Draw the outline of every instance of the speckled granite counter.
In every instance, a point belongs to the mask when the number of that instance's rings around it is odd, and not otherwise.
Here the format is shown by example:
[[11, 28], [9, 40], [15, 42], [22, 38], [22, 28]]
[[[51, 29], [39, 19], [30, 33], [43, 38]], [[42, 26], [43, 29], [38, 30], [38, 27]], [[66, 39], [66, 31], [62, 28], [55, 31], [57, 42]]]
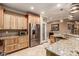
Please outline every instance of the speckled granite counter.
[[46, 50], [51, 51], [51, 52], [61, 56], [79, 56], [79, 38], [70, 38], [66, 40], [61, 40], [51, 45], [48, 45], [46, 48]]
[[0, 37], [0, 40], [10, 39], [11, 38], [16, 38], [20, 36], [7, 36], [5, 37]]
[[10, 36], [0, 37], [0, 40], [4, 40], [12, 38], [16, 38], [26, 36], [28, 35], [24, 35], [22, 36]]

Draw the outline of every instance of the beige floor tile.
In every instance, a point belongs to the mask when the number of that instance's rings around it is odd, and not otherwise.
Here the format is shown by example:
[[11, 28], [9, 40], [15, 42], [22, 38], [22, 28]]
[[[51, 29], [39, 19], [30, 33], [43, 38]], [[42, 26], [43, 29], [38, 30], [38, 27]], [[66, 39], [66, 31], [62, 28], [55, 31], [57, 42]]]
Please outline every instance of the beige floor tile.
[[24, 49], [13, 53], [11, 54], [6, 55], [8, 56], [46, 56], [45, 46], [47, 46], [47, 43], [44, 43], [44, 44], [33, 47]]

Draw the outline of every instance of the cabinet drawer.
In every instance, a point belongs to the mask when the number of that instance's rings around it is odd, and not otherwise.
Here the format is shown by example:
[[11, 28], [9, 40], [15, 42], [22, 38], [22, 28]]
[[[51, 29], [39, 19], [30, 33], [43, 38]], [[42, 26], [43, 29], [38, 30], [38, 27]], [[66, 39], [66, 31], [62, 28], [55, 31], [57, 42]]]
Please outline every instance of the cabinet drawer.
[[14, 45], [9, 45], [11, 46], [6, 46], [5, 49], [5, 53], [8, 53], [14, 51], [15, 48]]
[[23, 37], [20, 37], [19, 39], [19, 43], [22, 43], [27, 41], [27, 39]]
[[18, 44], [18, 49], [22, 49], [23, 48], [28, 47], [27, 43], [25, 42], [23, 43]]
[[14, 49], [15, 51], [18, 50], [18, 45], [16, 45], [18, 44], [14, 45]]
[[23, 48], [28, 47], [28, 46], [27, 42], [25, 42], [22, 44]]
[[14, 39], [6, 39], [5, 41], [5, 45], [9, 45], [14, 44]]
[[5, 45], [10, 45], [19, 43], [18, 42], [18, 38], [13, 38], [9, 39], [6, 39], [5, 41]]
[[18, 42], [18, 38], [14, 38], [14, 44], [17, 44]]

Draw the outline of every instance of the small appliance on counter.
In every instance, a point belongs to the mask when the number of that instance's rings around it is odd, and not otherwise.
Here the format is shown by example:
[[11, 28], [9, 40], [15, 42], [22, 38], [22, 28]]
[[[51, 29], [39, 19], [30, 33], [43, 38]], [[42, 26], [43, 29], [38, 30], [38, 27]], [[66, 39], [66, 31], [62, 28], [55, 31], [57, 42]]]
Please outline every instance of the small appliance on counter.
[[18, 34], [20, 36], [27, 35], [27, 32], [25, 31], [19, 31]]

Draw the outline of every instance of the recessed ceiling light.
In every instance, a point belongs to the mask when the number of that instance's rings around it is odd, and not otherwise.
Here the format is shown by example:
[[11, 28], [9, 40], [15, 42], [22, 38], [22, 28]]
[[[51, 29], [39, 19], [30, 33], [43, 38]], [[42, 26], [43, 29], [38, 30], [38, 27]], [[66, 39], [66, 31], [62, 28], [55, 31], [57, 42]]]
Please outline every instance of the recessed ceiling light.
[[45, 14], [44, 10], [43, 12], [42, 10], [41, 14]]
[[63, 20], [60, 20], [60, 22], [63, 22]]
[[35, 8], [32, 6], [29, 8], [32, 10]]
[[57, 4], [57, 7], [61, 7], [61, 4]]

